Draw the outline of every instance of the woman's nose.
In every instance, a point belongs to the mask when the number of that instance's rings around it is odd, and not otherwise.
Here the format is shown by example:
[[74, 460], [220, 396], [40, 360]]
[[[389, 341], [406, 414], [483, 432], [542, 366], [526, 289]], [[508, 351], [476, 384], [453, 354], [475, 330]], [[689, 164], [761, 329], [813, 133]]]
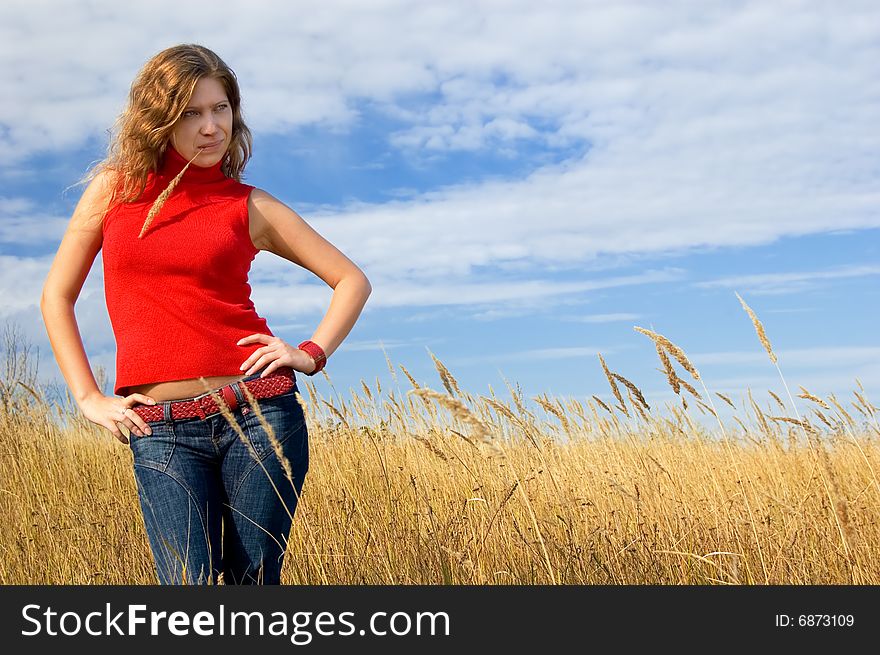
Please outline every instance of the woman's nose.
[[210, 134], [214, 132], [216, 128], [216, 121], [209, 115], [203, 122], [201, 127], [201, 131], [206, 134]]

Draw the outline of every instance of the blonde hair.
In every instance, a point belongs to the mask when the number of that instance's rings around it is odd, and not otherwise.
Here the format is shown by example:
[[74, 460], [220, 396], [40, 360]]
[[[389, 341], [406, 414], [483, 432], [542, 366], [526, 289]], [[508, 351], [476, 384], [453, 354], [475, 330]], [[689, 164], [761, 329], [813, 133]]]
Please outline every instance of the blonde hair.
[[[242, 117], [240, 91], [235, 73], [217, 54], [201, 45], [181, 44], [161, 51], [146, 62], [132, 83], [127, 105], [114, 124], [106, 158], [94, 166], [80, 182], [85, 183], [104, 171], [114, 173], [115, 181], [108, 206], [101, 218], [116, 205], [136, 201], [144, 192], [149, 172], [156, 172], [169, 144], [171, 133], [191, 98], [198, 80], [204, 77], [214, 78], [224, 86], [233, 114], [233, 124], [229, 147], [221, 164], [221, 171], [228, 177], [240, 182], [244, 168], [251, 155], [252, 135]], [[192, 159], [156, 200], [139, 236], [143, 234], [192, 161]]]

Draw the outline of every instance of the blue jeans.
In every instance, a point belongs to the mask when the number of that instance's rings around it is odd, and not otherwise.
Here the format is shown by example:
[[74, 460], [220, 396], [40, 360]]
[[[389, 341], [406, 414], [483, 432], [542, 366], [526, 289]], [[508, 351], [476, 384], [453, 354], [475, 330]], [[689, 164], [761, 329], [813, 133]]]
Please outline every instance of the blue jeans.
[[[287, 475], [264, 428], [238, 386], [233, 387], [239, 403], [233, 414], [244, 440], [218, 411], [203, 418], [172, 419], [166, 405], [163, 419], [148, 422], [153, 434], [140, 437], [130, 435], [140, 505], [160, 584], [214, 584], [222, 571], [225, 584], [279, 584], [281, 568], [292, 520], [308, 467], [308, 437], [303, 411], [295, 397], [296, 388], [277, 397], [257, 399], [264, 420], [271, 426], [283, 456], [289, 462], [291, 477]], [[243, 380], [258, 378], [259, 371]]]

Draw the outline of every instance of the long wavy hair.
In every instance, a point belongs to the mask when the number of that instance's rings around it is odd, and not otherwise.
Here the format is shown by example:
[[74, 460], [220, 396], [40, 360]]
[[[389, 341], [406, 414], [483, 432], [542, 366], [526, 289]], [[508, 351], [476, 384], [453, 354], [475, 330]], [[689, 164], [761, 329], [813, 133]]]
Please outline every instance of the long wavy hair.
[[[240, 182], [244, 168], [251, 155], [253, 141], [251, 132], [242, 118], [240, 91], [235, 73], [216, 53], [201, 45], [181, 44], [163, 50], [147, 61], [132, 83], [126, 107], [118, 117], [112, 130], [106, 158], [94, 166], [80, 182], [87, 182], [103, 171], [113, 172], [115, 182], [107, 211], [118, 204], [137, 201], [145, 190], [149, 172], [156, 172], [170, 142], [170, 135], [191, 98], [198, 80], [204, 77], [216, 78], [223, 85], [233, 111], [233, 124], [229, 147], [221, 164], [221, 171], [228, 177]], [[157, 200], [142, 231], [142, 236], [150, 221], [179, 180], [179, 175]]]

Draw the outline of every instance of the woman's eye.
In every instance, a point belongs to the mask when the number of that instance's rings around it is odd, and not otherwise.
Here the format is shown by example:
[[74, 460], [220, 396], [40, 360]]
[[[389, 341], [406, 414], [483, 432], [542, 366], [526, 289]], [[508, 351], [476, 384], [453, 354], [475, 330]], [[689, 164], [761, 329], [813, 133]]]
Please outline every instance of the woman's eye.
[[228, 108], [228, 105], [224, 104], [218, 106], [218, 110], [222, 111]]
[[195, 113], [198, 113], [193, 110], [189, 110], [184, 112], [184, 117], [188, 117], [197, 114]]

